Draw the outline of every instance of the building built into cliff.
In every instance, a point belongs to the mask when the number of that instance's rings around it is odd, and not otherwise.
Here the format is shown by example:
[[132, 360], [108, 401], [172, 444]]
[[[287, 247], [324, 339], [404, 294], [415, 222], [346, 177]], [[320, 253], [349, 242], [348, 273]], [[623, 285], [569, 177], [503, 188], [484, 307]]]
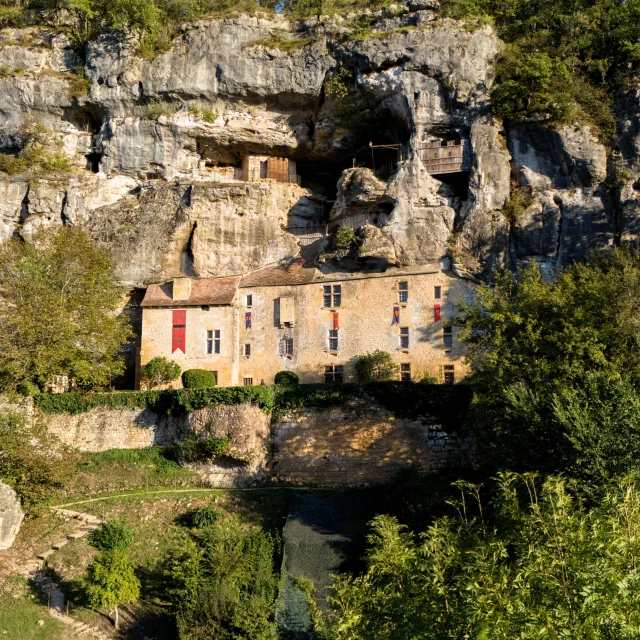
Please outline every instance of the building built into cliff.
[[453, 383], [466, 375], [462, 348], [449, 321], [457, 304], [468, 290], [468, 282], [443, 273], [439, 264], [387, 269], [383, 271], [322, 273], [319, 269], [305, 267], [300, 259], [286, 264], [267, 267], [244, 276], [195, 279], [180, 277], [166, 283], [150, 285], [142, 302], [143, 316], [139, 365], [143, 366], [153, 358], [163, 356], [178, 363], [183, 370], [196, 368], [214, 371], [220, 386], [247, 385], [273, 382], [276, 374], [284, 369], [295, 372], [303, 383], [353, 381], [356, 357], [378, 349], [389, 352], [397, 366], [397, 379], [409, 381], [431, 377], [443, 383]]

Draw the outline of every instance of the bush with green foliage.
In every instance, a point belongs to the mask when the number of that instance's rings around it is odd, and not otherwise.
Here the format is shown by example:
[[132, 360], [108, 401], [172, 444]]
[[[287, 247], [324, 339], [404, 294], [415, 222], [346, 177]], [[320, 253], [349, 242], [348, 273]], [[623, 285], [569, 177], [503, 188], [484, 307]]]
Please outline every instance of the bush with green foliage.
[[114, 626], [118, 628], [119, 615], [118, 606], [135, 602], [140, 598], [140, 582], [135, 574], [133, 566], [126, 552], [118, 549], [101, 552], [89, 567], [84, 582], [87, 599], [91, 607], [98, 609], [114, 610]]
[[275, 632], [274, 616], [278, 582], [278, 576], [275, 570], [276, 542], [272, 536], [257, 528], [241, 525], [238, 521], [218, 519], [182, 545], [180, 550], [173, 555], [169, 563], [169, 577], [171, 585], [171, 600], [175, 608], [180, 640], [214, 638], [221, 640], [234, 640], [240, 638], [250, 638], [254, 640], [272, 640]]
[[393, 362], [391, 354], [385, 351], [379, 350], [374, 351], [357, 357], [354, 367], [356, 377], [359, 382], [376, 382], [388, 380], [396, 373], [398, 366]]
[[214, 524], [223, 517], [222, 512], [209, 505], [196, 510], [191, 514], [190, 519], [192, 526], [201, 529], [210, 526]]
[[592, 638], [596, 640], [635, 638], [640, 627], [640, 594], [636, 562], [640, 547], [640, 495], [637, 481], [626, 480], [609, 487], [600, 506], [588, 511], [564, 479], [552, 476], [541, 484], [533, 476], [499, 475], [491, 511], [478, 486], [458, 482], [463, 498], [457, 502], [459, 517], [437, 519], [422, 535], [414, 535], [388, 516], [378, 516], [373, 522], [367, 571], [359, 577], [340, 579], [332, 599], [336, 618], [332, 635], [337, 640], [408, 638], [489, 638], [496, 640], [547, 638]]
[[199, 438], [195, 437], [187, 439], [178, 446], [178, 454], [181, 459], [187, 462], [192, 462], [224, 455], [229, 451], [230, 443], [227, 438], [210, 435], [204, 438]]
[[88, 538], [88, 541], [90, 545], [102, 551], [116, 550], [121, 551], [127, 550], [133, 544], [133, 533], [130, 526], [123, 520], [115, 519], [103, 523], [99, 528], [92, 531]]
[[74, 461], [72, 457], [59, 455], [59, 444], [42, 425], [36, 424], [31, 427], [27, 426], [23, 415], [12, 411], [0, 412], [0, 478], [15, 489], [24, 507], [31, 511], [42, 505], [49, 503], [52, 498], [66, 486], [74, 471]]
[[159, 356], [154, 358], [141, 368], [140, 377], [141, 382], [148, 388], [164, 385], [179, 378], [181, 370], [179, 365], [163, 356]]
[[338, 250], [347, 251], [353, 247], [357, 242], [356, 234], [353, 228], [345, 226], [337, 228], [333, 238], [333, 243], [334, 249]]
[[214, 373], [210, 371], [202, 369], [191, 369], [183, 372], [182, 375], [182, 381], [183, 387], [187, 389], [206, 388], [216, 387], [217, 381]]
[[279, 371], [275, 376], [274, 381], [276, 385], [289, 386], [294, 386], [299, 384], [299, 379], [297, 375], [293, 372], [289, 371]]
[[19, 394], [26, 397], [29, 397], [37, 395], [41, 393], [41, 391], [37, 384], [29, 380], [25, 380], [18, 384], [16, 389]]
[[120, 349], [132, 334], [127, 318], [119, 312], [123, 293], [114, 280], [111, 260], [107, 250], [96, 247], [85, 231], [77, 227], [60, 227], [51, 235], [38, 237], [35, 243], [11, 241], [0, 247], [0, 286], [4, 303], [0, 307], [0, 388], [12, 389], [25, 380], [43, 386], [50, 382], [52, 375], [66, 375], [80, 387], [103, 387], [109, 384], [111, 378], [124, 372], [124, 361]]

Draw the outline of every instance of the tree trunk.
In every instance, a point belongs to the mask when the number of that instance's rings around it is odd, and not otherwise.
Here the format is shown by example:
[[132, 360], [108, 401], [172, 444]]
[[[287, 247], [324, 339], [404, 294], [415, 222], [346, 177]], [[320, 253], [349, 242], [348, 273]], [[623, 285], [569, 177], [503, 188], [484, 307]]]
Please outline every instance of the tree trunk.
[[115, 608], [114, 606], [115, 616], [114, 620], [115, 624], [115, 629], [119, 628], [118, 627], [119, 619], [119, 615], [117, 605]]

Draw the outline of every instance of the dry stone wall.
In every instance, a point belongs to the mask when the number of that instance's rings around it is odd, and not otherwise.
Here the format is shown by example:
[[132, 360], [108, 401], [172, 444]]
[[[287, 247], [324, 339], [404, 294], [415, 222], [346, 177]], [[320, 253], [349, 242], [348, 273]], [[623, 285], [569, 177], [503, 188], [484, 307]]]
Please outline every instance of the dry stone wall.
[[386, 482], [399, 470], [413, 466], [425, 472], [476, 464], [474, 439], [447, 432], [429, 417], [413, 420], [396, 417], [392, 412], [367, 400], [353, 400], [342, 406], [323, 409], [306, 408], [272, 419], [256, 406], [248, 403], [230, 406], [211, 406], [184, 416], [159, 416], [147, 410], [97, 408], [88, 413], [77, 415], [62, 414], [50, 416], [40, 414], [36, 419], [46, 421], [49, 431], [70, 447], [93, 452], [117, 448], [140, 448], [174, 443], [194, 434], [201, 436], [212, 435], [226, 437], [230, 442], [230, 457], [205, 463], [193, 463], [188, 466], [213, 486], [234, 487], [267, 480], [326, 487], [363, 486]]

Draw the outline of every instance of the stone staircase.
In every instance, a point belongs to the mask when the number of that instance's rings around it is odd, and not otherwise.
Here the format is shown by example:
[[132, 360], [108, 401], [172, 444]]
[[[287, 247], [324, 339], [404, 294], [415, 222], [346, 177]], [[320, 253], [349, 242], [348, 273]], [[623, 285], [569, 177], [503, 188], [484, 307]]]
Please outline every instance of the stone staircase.
[[53, 544], [50, 548], [29, 561], [22, 566], [20, 574], [32, 581], [39, 590], [47, 596], [50, 615], [69, 627], [74, 635], [68, 636], [69, 640], [84, 638], [91, 638], [97, 640], [110, 640], [110, 636], [90, 625], [65, 615], [65, 599], [63, 593], [44, 568], [45, 561], [53, 554], [71, 541], [86, 536], [92, 531], [98, 528], [104, 521], [90, 514], [54, 507], [53, 511], [68, 519], [78, 520], [78, 528], [70, 533], [63, 539]]

